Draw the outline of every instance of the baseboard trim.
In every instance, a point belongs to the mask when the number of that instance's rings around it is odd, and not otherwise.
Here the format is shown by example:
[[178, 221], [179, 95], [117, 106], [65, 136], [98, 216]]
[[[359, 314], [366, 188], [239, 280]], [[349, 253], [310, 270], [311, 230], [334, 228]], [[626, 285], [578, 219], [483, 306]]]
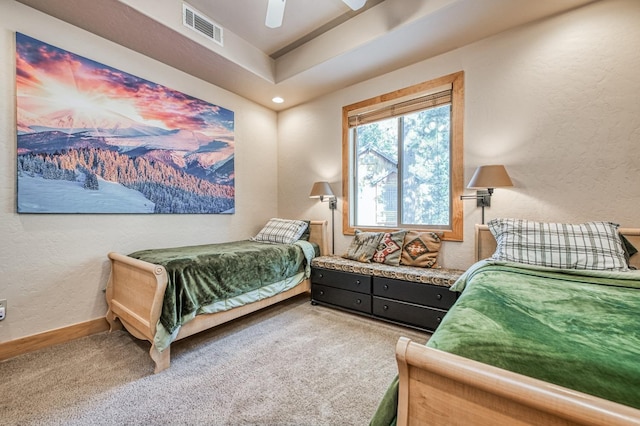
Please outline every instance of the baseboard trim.
[[83, 337], [109, 330], [109, 325], [104, 317], [76, 324], [21, 338], [0, 343], [0, 361], [40, 349], [74, 340]]

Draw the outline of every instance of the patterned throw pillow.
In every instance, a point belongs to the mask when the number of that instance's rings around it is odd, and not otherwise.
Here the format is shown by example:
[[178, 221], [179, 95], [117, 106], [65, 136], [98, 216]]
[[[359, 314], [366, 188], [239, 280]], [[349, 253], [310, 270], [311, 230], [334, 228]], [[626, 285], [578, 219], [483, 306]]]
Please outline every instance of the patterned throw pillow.
[[638, 251], [634, 245], [623, 235], [619, 234], [623, 247], [625, 254], [625, 259], [627, 262], [627, 266], [631, 269], [635, 269], [635, 267], [630, 264], [630, 261], [631, 257], [638, 253]]
[[426, 232], [410, 231], [405, 234], [400, 262], [401, 265], [413, 266], [429, 268], [438, 268], [437, 259], [441, 245], [441, 240], [437, 233], [431, 232]]
[[618, 225], [610, 222], [591, 222], [580, 224], [545, 223], [514, 219], [494, 219], [488, 222], [488, 226], [497, 243], [496, 250], [491, 259], [495, 260], [515, 262], [540, 266], [567, 269], [611, 270], [626, 271], [628, 267], [623, 246], [618, 233]]
[[300, 239], [305, 230], [308, 226], [307, 222], [300, 220], [291, 220], [275, 218], [271, 218], [268, 222], [255, 237], [250, 238], [250, 240], [260, 242], [270, 243], [274, 244], [279, 243], [290, 244]]
[[353, 260], [365, 263], [370, 263], [375, 252], [382, 237], [382, 233], [372, 232], [364, 232], [356, 229], [354, 238], [346, 252], [342, 257]]
[[373, 262], [382, 263], [395, 266], [399, 266], [404, 238], [407, 231], [405, 230], [401, 230], [391, 233], [387, 232], [383, 233], [382, 237], [372, 258]]
[[304, 220], [304, 221], [307, 225], [303, 233], [299, 238], [300, 240], [309, 241], [310, 237], [310, 221], [308, 220]]

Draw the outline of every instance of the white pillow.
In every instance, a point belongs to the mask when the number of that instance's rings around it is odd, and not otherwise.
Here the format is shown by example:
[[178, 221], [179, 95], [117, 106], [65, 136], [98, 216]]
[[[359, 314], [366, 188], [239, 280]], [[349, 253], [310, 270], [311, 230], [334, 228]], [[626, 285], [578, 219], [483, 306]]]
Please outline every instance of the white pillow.
[[488, 226], [497, 242], [496, 251], [490, 259], [495, 260], [515, 262], [550, 267], [568, 269], [612, 270], [624, 271], [628, 270], [623, 246], [618, 233], [618, 225], [610, 222], [591, 222], [579, 224], [545, 223], [514, 219], [494, 219], [488, 222]]
[[268, 222], [255, 237], [250, 238], [250, 240], [254, 241], [270, 243], [279, 243], [290, 244], [300, 239], [300, 238], [308, 226], [307, 222], [300, 220], [292, 220], [276, 218], [272, 218]]

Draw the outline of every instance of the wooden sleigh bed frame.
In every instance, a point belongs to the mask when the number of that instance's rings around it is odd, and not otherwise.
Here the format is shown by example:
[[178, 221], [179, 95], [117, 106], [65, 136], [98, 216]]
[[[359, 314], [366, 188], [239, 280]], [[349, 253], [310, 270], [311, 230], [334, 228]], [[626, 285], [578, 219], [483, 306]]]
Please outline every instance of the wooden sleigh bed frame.
[[[108, 309], [106, 316], [111, 331], [125, 327], [128, 332], [139, 339], [151, 342], [150, 355], [155, 364], [154, 374], [170, 367], [170, 346], [161, 352], [155, 347], [154, 340], [157, 324], [161, 313], [164, 293], [167, 285], [167, 275], [165, 267], [112, 252], [108, 254], [111, 263], [111, 271], [106, 290]], [[183, 325], [174, 341], [187, 337], [248, 314], [303, 293], [310, 291], [310, 280], [306, 279], [294, 287], [282, 293], [245, 305], [217, 313], [199, 315]], [[327, 221], [311, 221], [309, 242], [319, 244], [321, 256], [328, 253]]]
[[[447, 425], [485, 425], [489, 426], [540, 425], [640, 425], [640, 410], [498, 368], [419, 344], [402, 337], [396, 345], [396, 356], [399, 372], [399, 384], [397, 424], [402, 426], [412, 424]], [[486, 225], [476, 225], [475, 240], [475, 260], [489, 258], [496, 249], [496, 242]], [[640, 229], [624, 229], [619, 230], [635, 247], [640, 247]], [[632, 264], [640, 269], [640, 253], [632, 258]]]

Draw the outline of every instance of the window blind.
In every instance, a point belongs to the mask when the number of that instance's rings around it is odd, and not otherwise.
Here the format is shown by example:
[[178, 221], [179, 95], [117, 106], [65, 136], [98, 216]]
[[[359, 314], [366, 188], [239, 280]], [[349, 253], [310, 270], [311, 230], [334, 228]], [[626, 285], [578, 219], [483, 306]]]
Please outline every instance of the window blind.
[[390, 118], [396, 117], [423, 110], [452, 103], [452, 89], [450, 86], [448, 89], [442, 90], [435, 93], [431, 93], [410, 99], [389, 104], [383, 106], [379, 106], [373, 110], [364, 108], [363, 109], [350, 111], [348, 115], [348, 125], [350, 128]]

